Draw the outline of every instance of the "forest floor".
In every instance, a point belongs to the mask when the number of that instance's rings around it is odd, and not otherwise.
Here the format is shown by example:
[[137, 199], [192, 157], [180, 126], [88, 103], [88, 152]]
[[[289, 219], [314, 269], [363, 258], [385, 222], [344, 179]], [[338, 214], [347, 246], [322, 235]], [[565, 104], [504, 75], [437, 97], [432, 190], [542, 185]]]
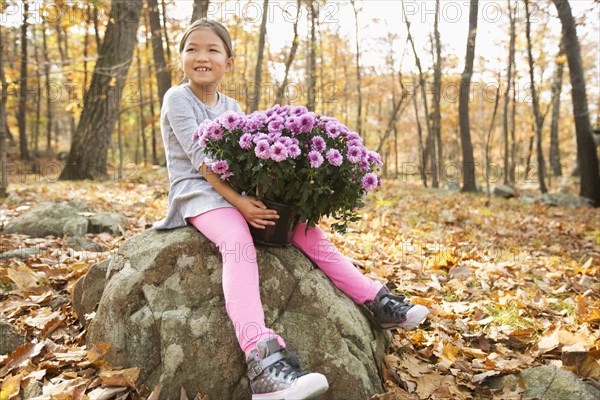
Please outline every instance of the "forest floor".
[[[565, 368], [598, 385], [600, 369], [600, 209], [582, 208], [566, 209], [533, 203], [423, 188], [420, 184], [386, 179], [381, 190], [369, 196], [360, 221], [352, 224], [346, 236], [332, 235], [332, 239], [364, 273], [407, 295], [412, 302], [428, 306], [432, 313], [420, 329], [408, 332], [395, 332], [385, 360], [386, 393], [373, 399], [520, 399], [522, 389], [493, 392], [481, 383], [488, 377], [510, 373], [539, 365], [552, 365]], [[0, 358], [1, 399], [17, 398], [20, 388], [40, 386], [47, 398], [147, 398], [152, 390], [136, 384], [137, 370], [114, 371], [102, 358], [104, 348], [85, 348], [86, 332], [75, 316], [70, 298], [74, 283], [94, 264], [112, 255], [127, 238], [147, 229], [166, 213], [168, 181], [164, 168], [137, 171], [124, 180], [97, 182], [59, 182], [28, 175], [10, 183], [10, 196], [0, 208], [1, 226], [41, 202], [66, 199], [87, 202], [95, 211], [121, 212], [130, 224], [124, 236], [115, 237], [105, 233], [87, 236], [112, 250], [104, 253], [78, 252], [66, 247], [66, 238], [33, 238], [17, 235], [0, 234], [1, 252], [31, 246], [43, 251], [35, 257], [0, 260], [0, 304], [2, 319], [26, 336], [26, 343], [14, 353]], [[327, 233], [330, 221], [321, 222]]]

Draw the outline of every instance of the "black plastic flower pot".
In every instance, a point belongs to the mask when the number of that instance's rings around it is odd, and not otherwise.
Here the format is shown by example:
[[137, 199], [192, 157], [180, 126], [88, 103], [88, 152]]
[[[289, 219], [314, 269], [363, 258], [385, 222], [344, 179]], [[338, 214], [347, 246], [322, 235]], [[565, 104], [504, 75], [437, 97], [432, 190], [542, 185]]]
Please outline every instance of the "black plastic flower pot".
[[276, 210], [280, 219], [274, 220], [275, 224], [268, 226], [264, 229], [259, 229], [249, 226], [251, 234], [255, 242], [259, 244], [270, 246], [280, 247], [288, 245], [291, 243], [293, 232], [296, 227], [298, 222], [297, 213], [288, 205], [263, 199], [263, 203], [270, 209]]

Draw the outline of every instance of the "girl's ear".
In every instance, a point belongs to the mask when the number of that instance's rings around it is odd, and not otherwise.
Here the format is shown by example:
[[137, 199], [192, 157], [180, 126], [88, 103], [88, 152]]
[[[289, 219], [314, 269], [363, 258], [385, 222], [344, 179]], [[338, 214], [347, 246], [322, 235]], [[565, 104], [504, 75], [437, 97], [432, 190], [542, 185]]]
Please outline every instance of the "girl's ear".
[[233, 68], [234, 64], [234, 57], [229, 57], [227, 61], [226, 68], [226, 72], [230, 72]]

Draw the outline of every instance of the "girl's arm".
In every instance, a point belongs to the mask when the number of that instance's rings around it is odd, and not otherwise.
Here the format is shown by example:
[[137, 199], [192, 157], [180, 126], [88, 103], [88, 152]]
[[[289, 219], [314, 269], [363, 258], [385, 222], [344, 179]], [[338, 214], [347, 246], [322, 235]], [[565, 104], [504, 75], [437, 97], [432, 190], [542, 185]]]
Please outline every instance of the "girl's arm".
[[242, 195], [238, 193], [227, 183], [221, 180], [219, 176], [213, 172], [203, 163], [199, 171], [217, 192], [222, 196], [231, 204], [239, 210], [249, 224], [258, 229], [263, 229], [268, 225], [275, 225], [274, 219], [280, 218], [275, 210], [267, 209], [263, 202], [252, 197]]

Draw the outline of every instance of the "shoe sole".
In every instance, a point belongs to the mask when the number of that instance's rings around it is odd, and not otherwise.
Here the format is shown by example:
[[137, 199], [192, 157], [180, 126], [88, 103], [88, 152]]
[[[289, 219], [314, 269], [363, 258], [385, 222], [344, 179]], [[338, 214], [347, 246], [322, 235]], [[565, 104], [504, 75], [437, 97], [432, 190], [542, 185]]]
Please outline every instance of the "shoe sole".
[[426, 318], [430, 313], [428, 309], [423, 306], [415, 305], [414, 310], [410, 315], [407, 320], [400, 324], [396, 323], [384, 323], [380, 324], [380, 328], [388, 330], [393, 329], [412, 330], [419, 326]]
[[311, 374], [300, 377], [297, 384], [293, 387], [281, 391], [268, 393], [256, 394], [252, 394], [252, 400], [306, 400], [314, 398], [326, 392], [329, 387], [326, 377], [324, 375], [316, 373], [311, 373]]

